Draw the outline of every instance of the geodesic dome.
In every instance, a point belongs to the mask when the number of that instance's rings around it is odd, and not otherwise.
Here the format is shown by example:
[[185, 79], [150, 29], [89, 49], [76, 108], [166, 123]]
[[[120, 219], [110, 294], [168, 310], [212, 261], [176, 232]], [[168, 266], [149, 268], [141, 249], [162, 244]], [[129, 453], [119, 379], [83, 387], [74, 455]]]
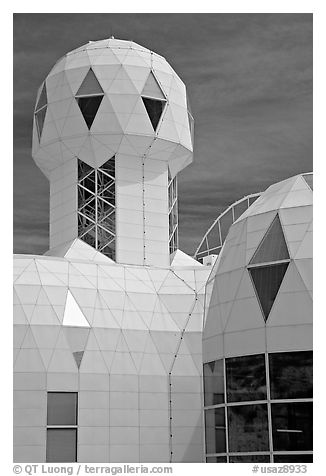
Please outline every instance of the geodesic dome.
[[206, 444], [206, 462], [297, 463], [312, 462], [312, 237], [312, 174], [303, 174], [288, 179], [269, 187], [232, 225], [206, 285], [205, 322], [203, 337], [205, 438]]
[[35, 108], [33, 134], [33, 158], [46, 175], [57, 166], [72, 158], [77, 157], [92, 167], [99, 167], [116, 153], [140, 156], [146, 153], [148, 157], [169, 161], [172, 175], [192, 161], [193, 120], [187, 98], [185, 85], [164, 58], [149, 50], [131, 41], [111, 39], [91, 42], [70, 52], [57, 62], [39, 89]]
[[254, 203], [231, 227], [218, 260], [215, 264], [206, 288], [206, 302], [207, 310], [204, 334], [204, 351], [207, 357], [211, 355], [238, 355], [271, 349], [311, 347], [311, 335], [308, 330], [312, 320], [312, 173], [296, 176], [270, 186]]

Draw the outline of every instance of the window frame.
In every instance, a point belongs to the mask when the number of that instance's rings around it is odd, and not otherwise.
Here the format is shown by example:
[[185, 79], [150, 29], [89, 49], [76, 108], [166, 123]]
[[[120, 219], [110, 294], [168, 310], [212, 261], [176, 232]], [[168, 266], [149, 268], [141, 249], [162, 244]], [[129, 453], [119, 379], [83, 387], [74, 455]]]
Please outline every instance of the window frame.
[[[70, 463], [78, 462], [78, 400], [79, 402], [78, 396], [78, 392], [62, 391], [47, 391], [47, 412], [46, 435], [46, 462], [48, 463], [48, 448], [48, 430], [65, 430], [65, 429], [69, 430], [74, 429], [75, 431], [75, 461], [70, 461], [66, 463]], [[49, 403], [48, 396], [50, 394], [73, 394], [76, 396], [75, 403], [75, 415], [74, 415], [76, 423], [74, 425], [62, 424], [48, 424], [48, 401]]]

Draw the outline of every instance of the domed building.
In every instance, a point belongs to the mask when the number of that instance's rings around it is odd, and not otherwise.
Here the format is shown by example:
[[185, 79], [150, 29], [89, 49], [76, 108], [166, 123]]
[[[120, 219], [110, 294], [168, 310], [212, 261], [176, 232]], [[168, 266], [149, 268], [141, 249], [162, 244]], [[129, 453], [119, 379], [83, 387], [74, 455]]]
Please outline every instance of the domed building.
[[50, 249], [44, 256], [16, 255], [14, 261], [14, 461], [19, 462], [199, 462], [204, 461], [202, 405], [202, 331], [205, 284], [210, 270], [178, 249], [177, 174], [193, 160], [193, 121], [184, 84], [164, 58], [134, 42], [112, 39], [91, 42], [69, 53], [57, 62], [40, 87], [35, 106], [32, 157], [50, 182]]
[[206, 307], [203, 340], [206, 462], [312, 462], [312, 179], [312, 174], [303, 174], [288, 179], [271, 186], [263, 193], [249, 207], [231, 226], [206, 286]]
[[34, 114], [32, 156], [50, 182], [50, 246], [44, 255], [14, 255], [14, 462], [72, 462], [127, 463], [174, 462], [311, 461], [312, 272], [312, 174], [298, 175], [233, 204], [220, 216], [205, 236], [194, 258], [180, 251], [178, 244], [178, 205], [177, 174], [193, 161], [193, 119], [184, 83], [163, 57], [133, 42], [111, 39], [91, 42], [67, 54], [56, 63], [38, 90]]

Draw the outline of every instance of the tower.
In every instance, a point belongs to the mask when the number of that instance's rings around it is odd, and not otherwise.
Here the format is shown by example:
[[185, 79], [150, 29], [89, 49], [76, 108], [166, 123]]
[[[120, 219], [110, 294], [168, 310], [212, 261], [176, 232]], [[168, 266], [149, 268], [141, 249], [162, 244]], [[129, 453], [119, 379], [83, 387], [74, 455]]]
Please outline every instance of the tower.
[[188, 103], [184, 84], [162, 57], [132, 42], [111, 39], [89, 43], [69, 53], [57, 62], [41, 86], [35, 102], [32, 157], [50, 181], [50, 250], [43, 256], [19, 255], [14, 258], [14, 459], [18, 462], [200, 462], [204, 459], [202, 392], [202, 333], [205, 283], [210, 270], [178, 249], [177, 193], [176, 174], [192, 161], [193, 122]]
[[156, 266], [169, 266], [171, 254], [177, 249], [178, 240], [177, 189], [176, 174], [192, 161], [193, 141], [193, 121], [184, 84], [163, 57], [133, 42], [111, 39], [91, 42], [70, 52], [57, 62], [39, 89], [34, 116], [33, 139], [33, 159], [50, 181], [50, 254], [78, 237], [117, 263]]

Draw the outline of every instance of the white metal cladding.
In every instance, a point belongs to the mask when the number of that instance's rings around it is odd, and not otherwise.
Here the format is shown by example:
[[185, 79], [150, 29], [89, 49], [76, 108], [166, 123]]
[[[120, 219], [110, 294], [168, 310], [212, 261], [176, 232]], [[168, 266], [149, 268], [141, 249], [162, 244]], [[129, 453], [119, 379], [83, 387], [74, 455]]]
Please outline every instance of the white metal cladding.
[[[66, 246], [78, 237], [90, 243], [96, 249], [122, 264], [169, 266], [172, 255], [178, 247], [177, 227], [177, 203], [171, 212], [168, 202], [168, 170], [174, 183], [178, 172], [192, 162], [193, 146], [193, 121], [184, 84], [165, 59], [155, 53], [132, 42], [109, 39], [90, 43], [69, 53], [59, 60], [50, 72], [41, 87], [35, 111], [32, 154], [36, 163], [50, 180], [50, 249]], [[82, 184], [78, 182], [77, 162], [96, 170], [101, 170], [106, 162], [113, 157], [115, 161], [115, 230], [99, 222], [93, 228], [89, 216], [84, 216], [77, 198], [85, 202], [81, 197]], [[98, 196], [93, 205], [106, 208], [106, 204]], [[92, 210], [91, 204], [86, 204], [83, 210]], [[105, 247], [98, 240], [99, 235]]]
[[[54, 168], [76, 156], [93, 167], [100, 167], [111, 156], [116, 154], [143, 155], [168, 162], [173, 176], [192, 161], [192, 145], [193, 126], [188, 117], [189, 107], [185, 85], [163, 57], [130, 41], [110, 39], [89, 43], [69, 53], [56, 63], [44, 82], [47, 96], [46, 114], [41, 134], [37, 133], [36, 122], [33, 134], [33, 158], [47, 176]], [[153, 118], [144, 104], [144, 100], [164, 103], [162, 113], [153, 126]]]
[[[204, 459], [202, 413], [202, 358], [201, 349], [204, 289], [210, 269], [202, 266], [188, 258], [188, 265], [168, 269], [117, 265], [110, 259], [80, 240], [75, 240], [68, 249], [55, 250], [63, 258], [48, 256], [15, 256], [14, 311], [14, 344], [15, 436], [14, 461], [45, 462], [46, 392], [78, 392], [78, 462], [200, 462]], [[185, 257], [178, 255], [177, 259], [185, 261]], [[20, 435], [22, 425], [25, 436]]]
[[[231, 356], [238, 356], [255, 353], [291, 350], [311, 350], [312, 346], [312, 191], [302, 174], [270, 186], [235, 222], [231, 227], [218, 260], [214, 266], [206, 287], [206, 305], [203, 349], [205, 362]], [[248, 265], [277, 214], [280, 220], [289, 255], [289, 263], [278, 292], [274, 298], [271, 310], [266, 322], [248, 269]]]

